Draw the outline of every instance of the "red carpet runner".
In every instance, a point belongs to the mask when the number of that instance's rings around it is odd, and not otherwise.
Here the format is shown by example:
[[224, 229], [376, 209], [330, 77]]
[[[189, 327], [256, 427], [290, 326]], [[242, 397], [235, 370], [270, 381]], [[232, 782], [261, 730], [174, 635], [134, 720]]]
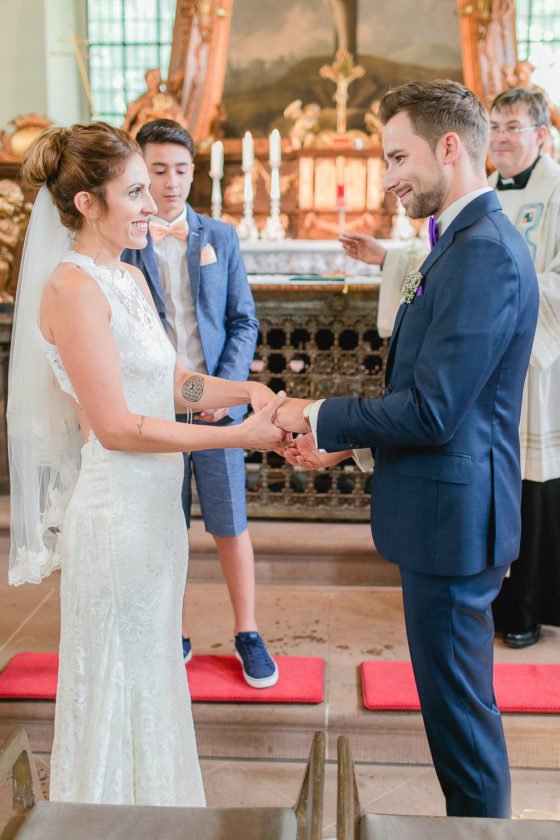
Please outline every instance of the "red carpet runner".
[[[240, 664], [234, 656], [200, 656], [193, 657], [187, 668], [188, 678], [192, 701], [199, 702], [284, 703], [313, 704], [322, 702], [324, 698], [324, 659], [315, 657], [295, 657], [281, 656], [275, 657], [280, 673], [279, 682], [271, 688], [255, 689], [247, 685], [243, 678]], [[58, 657], [57, 653], [17, 653], [0, 675], [0, 699], [41, 700], [54, 700], [56, 696]]]
[[[497, 703], [502, 712], [513, 713], [556, 714], [560, 713], [560, 665], [552, 664], [513, 664], [497, 663], [494, 667], [494, 684]], [[378, 711], [418, 711], [420, 707], [416, 687], [410, 662], [390, 661], [364, 661], [360, 666], [364, 705], [366, 709]]]

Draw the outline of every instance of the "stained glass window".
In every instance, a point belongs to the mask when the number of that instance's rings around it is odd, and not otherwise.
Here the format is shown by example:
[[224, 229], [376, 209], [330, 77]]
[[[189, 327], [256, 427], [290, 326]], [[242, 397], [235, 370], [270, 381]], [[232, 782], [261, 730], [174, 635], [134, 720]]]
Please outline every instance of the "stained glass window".
[[160, 67], [164, 79], [167, 75], [171, 46], [173, 25], [176, 8], [176, 0], [87, 0], [88, 37], [89, 45], [89, 70], [92, 95], [99, 118], [115, 125], [121, 125], [128, 104], [145, 90], [144, 76], [147, 69]]
[[515, 0], [516, 11], [518, 50], [519, 59], [529, 61], [536, 68], [531, 81], [547, 90], [554, 102], [560, 102], [560, 5], [558, 0]]

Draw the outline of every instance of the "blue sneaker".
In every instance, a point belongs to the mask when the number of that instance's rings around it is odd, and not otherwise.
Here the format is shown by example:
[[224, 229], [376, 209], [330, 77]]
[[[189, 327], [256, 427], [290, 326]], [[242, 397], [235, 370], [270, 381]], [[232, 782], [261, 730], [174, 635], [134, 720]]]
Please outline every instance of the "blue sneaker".
[[193, 655], [192, 651], [192, 647], [191, 643], [190, 638], [186, 638], [182, 637], [182, 646], [184, 663], [187, 664], [191, 660]]
[[263, 640], [257, 631], [239, 633], [235, 638], [236, 657], [241, 661], [245, 681], [253, 688], [267, 688], [276, 684], [279, 677], [279, 672], [276, 664], [269, 654]]

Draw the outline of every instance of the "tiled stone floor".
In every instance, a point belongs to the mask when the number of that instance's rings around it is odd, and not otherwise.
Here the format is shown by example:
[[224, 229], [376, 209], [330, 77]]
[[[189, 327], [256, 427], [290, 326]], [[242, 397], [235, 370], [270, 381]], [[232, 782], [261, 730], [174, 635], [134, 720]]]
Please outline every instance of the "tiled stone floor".
[[[260, 584], [258, 592], [260, 626], [275, 654], [322, 655], [341, 678], [330, 689], [329, 701], [324, 706], [325, 720], [351, 699], [356, 708], [355, 666], [363, 657], [406, 658], [406, 651], [399, 590], [392, 587], [325, 586], [305, 584]], [[201, 757], [208, 805], [287, 805], [295, 802], [303, 774], [304, 761], [234, 759]], [[0, 534], [0, 669], [17, 650], [55, 650], [58, 636], [58, 581], [56, 575], [37, 587], [8, 588], [6, 581], [8, 537]], [[444, 814], [443, 799], [431, 765], [356, 764], [362, 805], [367, 811], [436, 815]], [[192, 581], [191, 590], [193, 643], [197, 652], [230, 653], [232, 642], [230, 616], [224, 583]], [[560, 770], [512, 769], [514, 815], [525, 819], [546, 818], [560, 820]], [[496, 655], [500, 661], [560, 661], [560, 630], [545, 627], [543, 642], [530, 651], [513, 652], [497, 642]], [[336, 799], [336, 767], [332, 761], [327, 764], [325, 795], [324, 837], [335, 836]], [[0, 784], [0, 827], [8, 806], [9, 787], [7, 783]], [[40, 777], [48, 784], [48, 755], [38, 758]]]

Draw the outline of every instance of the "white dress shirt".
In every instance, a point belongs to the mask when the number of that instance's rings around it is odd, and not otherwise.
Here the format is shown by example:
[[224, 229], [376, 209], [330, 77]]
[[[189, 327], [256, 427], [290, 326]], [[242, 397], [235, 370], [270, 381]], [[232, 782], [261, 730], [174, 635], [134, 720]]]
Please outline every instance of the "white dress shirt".
[[[186, 243], [170, 235], [163, 238], [154, 248], [164, 297], [169, 337], [180, 359], [188, 369], [202, 373], [207, 373], [207, 369], [200, 337], [188, 268]], [[170, 227], [186, 218], [186, 207], [179, 216], [169, 223], [155, 216], [150, 217], [152, 222], [165, 227]]]

